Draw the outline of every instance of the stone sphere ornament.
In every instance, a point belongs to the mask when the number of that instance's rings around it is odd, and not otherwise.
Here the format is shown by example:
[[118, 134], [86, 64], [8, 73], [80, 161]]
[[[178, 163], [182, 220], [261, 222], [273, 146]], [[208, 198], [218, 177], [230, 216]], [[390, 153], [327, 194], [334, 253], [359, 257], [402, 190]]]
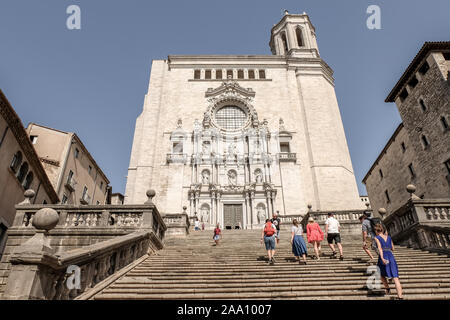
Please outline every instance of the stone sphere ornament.
[[35, 191], [31, 189], [29, 189], [24, 192], [24, 197], [27, 198], [31, 199], [32, 198], [35, 196]]
[[387, 212], [385, 208], [379, 208], [378, 211], [378, 213], [382, 216], [380, 217], [384, 217], [384, 216], [386, 213]]
[[146, 191], [146, 196], [147, 194], [148, 200], [144, 203], [147, 204], [153, 204], [152, 200], [155, 196], [156, 194], [155, 190], [151, 189], [150, 189]]
[[36, 229], [48, 231], [54, 228], [55, 228], [59, 221], [59, 215], [57, 211], [51, 208], [43, 208], [39, 210], [38, 210], [34, 216], [32, 222], [32, 224]]
[[406, 188], [407, 192], [411, 194], [415, 192], [416, 191], [416, 187], [414, 185], [410, 184], [406, 186]]

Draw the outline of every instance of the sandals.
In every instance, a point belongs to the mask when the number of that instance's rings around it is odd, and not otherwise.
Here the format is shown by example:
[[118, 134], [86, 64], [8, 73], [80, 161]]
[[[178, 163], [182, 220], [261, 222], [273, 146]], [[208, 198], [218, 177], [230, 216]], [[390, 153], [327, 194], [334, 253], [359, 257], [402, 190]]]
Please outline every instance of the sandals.
[[386, 295], [390, 294], [391, 290], [390, 288], [385, 288], [385, 293]]
[[339, 259], [341, 261], [345, 260], [344, 259], [344, 256], [340, 256]]

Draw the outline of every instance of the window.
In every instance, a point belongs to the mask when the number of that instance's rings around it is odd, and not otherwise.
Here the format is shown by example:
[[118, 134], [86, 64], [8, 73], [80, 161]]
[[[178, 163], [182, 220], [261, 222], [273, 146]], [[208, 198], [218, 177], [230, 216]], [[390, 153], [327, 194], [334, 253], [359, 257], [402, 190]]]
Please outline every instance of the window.
[[17, 175], [17, 178], [21, 184], [22, 184], [25, 178], [28, 171], [28, 167], [29, 167], [27, 162], [24, 162], [21, 166], [19, 171]]
[[446, 60], [450, 60], [450, 52], [443, 52], [444, 59]]
[[449, 159], [445, 161], [444, 164], [450, 176], [450, 159]]
[[222, 70], [221, 69], [217, 69], [216, 72], [216, 79], [222, 79]]
[[77, 158], [79, 157], [79, 149], [77, 148], [75, 148], [74, 154], [76, 159]]
[[249, 79], [255, 79], [255, 71], [253, 70], [248, 70], [248, 75]]
[[183, 153], [183, 143], [181, 142], [174, 142], [173, 144], [173, 148], [172, 153], [176, 154], [180, 154]]
[[68, 200], [68, 198], [64, 193], [61, 201], [61, 204], [66, 204]]
[[426, 136], [424, 135], [422, 135], [421, 138], [422, 143], [424, 148], [430, 147], [429, 146], [430, 144]]
[[415, 88], [418, 83], [418, 81], [416, 77], [417, 76], [413, 76], [411, 80], [408, 83], [408, 84], [411, 88]]
[[101, 181], [100, 186], [100, 190], [102, 190], [103, 186], [103, 181]]
[[442, 126], [444, 130], [445, 130], [449, 129], [449, 125], [445, 117], [446, 116], [442, 116], [440, 119], [441, 123]]
[[88, 168], [88, 173], [91, 174], [92, 170], [92, 166], [89, 165]]
[[420, 98], [419, 103], [421, 108], [424, 113], [427, 109], [427, 108], [422, 98], [421, 100]]
[[281, 142], [280, 145], [280, 152], [285, 153], [289, 153], [290, 151], [290, 147], [289, 142]]
[[201, 75], [201, 71], [199, 70], [194, 70], [194, 79], [200, 79]]
[[86, 199], [87, 198], [88, 188], [85, 186], [83, 190], [82, 197], [82, 199]]
[[244, 125], [246, 120], [247, 120], [247, 116], [245, 112], [241, 108], [234, 106], [228, 105], [230, 106], [225, 106], [220, 109], [216, 112], [215, 119], [218, 125], [222, 128], [226, 130], [235, 130], [240, 128]]
[[406, 150], [406, 146], [404, 142], [401, 143], [401, 147], [403, 154]]
[[47, 203], [47, 201], [45, 200], [43, 200], [43, 204], [46, 205]]
[[411, 177], [414, 178], [415, 176], [415, 174], [412, 163], [408, 165], [408, 167]]
[[284, 51], [284, 55], [287, 55], [288, 51], [288, 48], [287, 41], [285, 33], [282, 33], [281, 36], [282, 43]]
[[22, 154], [19, 150], [13, 157], [12, 161], [10, 165], [11, 170], [15, 173], [16, 173], [22, 161]]
[[25, 179], [25, 181], [23, 185], [24, 189], [27, 190], [30, 188], [33, 181], [33, 179], [34, 177], [32, 172], [30, 171], [27, 175]]
[[403, 102], [408, 96], [408, 93], [406, 89], [403, 89], [399, 96], [401, 101]]
[[385, 195], [387, 203], [390, 203], [391, 201], [389, 195], [388, 190], [385, 190]]
[[211, 79], [211, 70], [205, 70], [205, 79]]
[[238, 79], [244, 79], [244, 71], [242, 70], [238, 70]]
[[265, 79], [266, 77], [265, 70], [259, 70], [259, 78], [261, 79]]
[[384, 177], [383, 173], [381, 169], [379, 169], [379, 174], [382, 179]]
[[302, 31], [300, 27], [297, 27], [296, 30], [296, 34], [298, 46], [300, 47], [304, 46], [303, 42]]
[[429, 66], [427, 62], [425, 61], [419, 69], [419, 73], [422, 75], [425, 75], [429, 69]]
[[33, 135], [31, 136], [30, 137], [30, 141], [31, 141], [33, 145], [37, 143], [38, 136]]
[[227, 78], [231, 78], [232, 80], [233, 76], [233, 70], [227, 70]]
[[70, 170], [68, 176], [67, 183], [70, 184], [72, 183], [73, 175], [74, 174], [72, 170]]

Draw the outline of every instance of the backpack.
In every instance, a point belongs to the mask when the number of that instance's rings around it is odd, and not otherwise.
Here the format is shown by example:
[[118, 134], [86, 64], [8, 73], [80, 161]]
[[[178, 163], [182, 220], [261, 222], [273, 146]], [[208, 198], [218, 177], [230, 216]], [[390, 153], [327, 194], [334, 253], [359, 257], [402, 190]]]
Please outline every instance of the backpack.
[[265, 236], [269, 236], [268, 237], [272, 236], [275, 232], [273, 226], [271, 222], [268, 222], [265, 224], [264, 231]]
[[375, 227], [377, 224], [381, 224], [385, 230], [385, 227], [381, 219], [376, 217], [371, 217], [373, 218], [368, 218], [370, 222], [371, 227], [373, 232], [375, 232]]

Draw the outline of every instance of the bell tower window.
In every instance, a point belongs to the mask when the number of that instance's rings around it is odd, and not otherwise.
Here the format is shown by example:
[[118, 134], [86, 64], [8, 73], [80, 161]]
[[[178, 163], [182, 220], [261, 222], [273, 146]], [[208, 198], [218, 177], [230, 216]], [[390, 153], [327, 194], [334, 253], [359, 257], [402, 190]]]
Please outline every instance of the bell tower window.
[[304, 45], [302, 33], [302, 31], [300, 27], [297, 27], [296, 30], [297, 43], [299, 47], [303, 47]]
[[281, 38], [283, 46], [284, 51], [284, 55], [287, 55], [288, 51], [288, 46], [286, 37], [285, 33], [282, 33], [281, 36]]

